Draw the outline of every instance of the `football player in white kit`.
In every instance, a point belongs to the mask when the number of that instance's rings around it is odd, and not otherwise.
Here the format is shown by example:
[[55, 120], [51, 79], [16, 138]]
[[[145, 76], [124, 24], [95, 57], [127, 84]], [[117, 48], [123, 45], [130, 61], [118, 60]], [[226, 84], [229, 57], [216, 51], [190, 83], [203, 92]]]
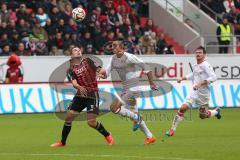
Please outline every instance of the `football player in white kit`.
[[195, 105], [199, 107], [199, 117], [202, 119], [213, 117], [215, 116], [219, 119], [221, 118], [220, 109], [218, 108], [211, 110], [208, 109], [210, 94], [210, 84], [216, 81], [217, 79], [212, 66], [206, 61], [206, 51], [204, 47], [201, 46], [196, 49], [195, 54], [197, 63], [193, 67], [193, 72], [178, 80], [178, 83], [181, 83], [181, 81], [186, 80], [191, 80], [193, 83], [193, 92], [188, 96], [187, 97], [184, 104], [182, 104], [173, 121], [171, 129], [167, 132], [166, 133], [167, 136], [173, 136], [179, 123], [183, 120], [184, 116], [184, 113], [193, 105]]
[[148, 128], [146, 124], [138, 112], [138, 109], [136, 103], [137, 102], [136, 98], [138, 98], [140, 93], [139, 82], [139, 76], [138, 71], [137, 66], [138, 67], [144, 70], [148, 78], [151, 90], [157, 90], [157, 88], [153, 81], [152, 71], [149, 71], [148, 66], [140, 59], [136, 56], [132, 54], [125, 52], [123, 44], [119, 41], [115, 41], [112, 43], [114, 55], [111, 58], [110, 62], [105, 70], [100, 71], [100, 78], [107, 78], [110, 74], [112, 70], [116, 70], [121, 80], [122, 86], [123, 84], [123, 89], [122, 94], [120, 98], [116, 98], [110, 106], [110, 109], [113, 113], [121, 115], [121, 116], [130, 118], [134, 123], [133, 131], [135, 131], [139, 128], [146, 136], [144, 143], [145, 145], [156, 142], [156, 139]]

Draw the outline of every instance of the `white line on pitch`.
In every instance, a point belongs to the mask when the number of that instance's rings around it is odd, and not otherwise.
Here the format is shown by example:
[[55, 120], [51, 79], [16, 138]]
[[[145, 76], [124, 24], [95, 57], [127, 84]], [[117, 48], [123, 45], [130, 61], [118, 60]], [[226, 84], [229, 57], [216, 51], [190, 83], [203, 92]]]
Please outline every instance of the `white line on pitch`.
[[86, 154], [58, 154], [36, 153], [0, 153], [0, 156], [59, 156], [76, 157], [81, 157], [79, 156], [85, 157], [89, 157], [108, 158], [122, 158], [139, 159], [156, 159], [173, 160], [201, 160], [203, 159], [198, 159], [184, 158], [170, 157], [166, 157], [150, 156], [138, 156], [122, 155], [102, 155]]

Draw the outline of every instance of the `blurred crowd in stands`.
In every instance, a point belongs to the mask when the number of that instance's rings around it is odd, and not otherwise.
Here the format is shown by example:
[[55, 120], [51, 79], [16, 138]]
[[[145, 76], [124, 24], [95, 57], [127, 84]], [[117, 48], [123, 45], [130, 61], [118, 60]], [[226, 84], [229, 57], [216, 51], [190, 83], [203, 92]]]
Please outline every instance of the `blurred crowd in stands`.
[[193, 2], [197, 4], [198, 4], [198, 1], [200, 1], [207, 5], [205, 6], [201, 5], [201, 9], [211, 16], [212, 17], [214, 17], [213, 13], [206, 7], [208, 7], [218, 15], [218, 16], [222, 18], [217, 20], [221, 24], [223, 19], [227, 18], [229, 23], [232, 25], [234, 32], [235, 35], [240, 36], [240, 0], [190, 0]]
[[[152, 20], [147, 18], [148, 16], [148, 0], [17, 0], [19, 1], [11, 0], [6, 1], [0, 0], [1, 5], [0, 12], [0, 56], [8, 56], [14, 53], [20, 56], [45, 55], [69, 55], [69, 51], [74, 45], [81, 46], [85, 54], [109, 54], [104, 52], [104, 47], [107, 42], [114, 40], [127, 40], [129, 44], [132, 53], [137, 54], [173, 54], [175, 50], [165, 42], [163, 34], [156, 31]], [[75, 22], [71, 16], [72, 9], [76, 7], [83, 7], [87, 14], [86, 20], [80, 22]], [[142, 22], [142, 18], [147, 19], [144, 24]]]
[[[221, 30], [225, 30], [223, 29], [221, 29], [221, 25], [224, 25], [227, 30], [228, 25], [231, 29], [230, 33], [237, 37], [237, 45], [236, 43], [237, 48], [237, 52], [239, 52], [240, 50], [240, 0], [190, 0], [194, 3], [199, 6], [200, 6], [201, 9], [214, 19], [216, 19], [219, 24], [220, 24], [216, 31], [217, 37], [218, 35], [219, 47], [219, 53], [227, 53], [227, 48], [221, 48], [220, 44], [221, 45], [225, 45], [230, 44], [230, 41], [229, 40], [225, 41], [225, 42], [221, 40]], [[203, 3], [199, 3], [199, 1], [201, 2]], [[217, 18], [216, 16], [217, 14]]]

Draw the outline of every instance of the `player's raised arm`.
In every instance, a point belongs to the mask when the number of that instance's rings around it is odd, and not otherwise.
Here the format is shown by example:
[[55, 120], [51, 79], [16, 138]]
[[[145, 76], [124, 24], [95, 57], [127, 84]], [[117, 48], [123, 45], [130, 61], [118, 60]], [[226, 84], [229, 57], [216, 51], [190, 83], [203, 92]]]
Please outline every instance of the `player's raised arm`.
[[112, 56], [110, 60], [110, 61], [105, 69], [103, 68], [100, 69], [97, 76], [98, 76], [98, 78], [106, 79], [110, 74], [112, 70]]
[[77, 81], [76, 75], [73, 73], [72, 69], [69, 69], [67, 73], [67, 77], [69, 81], [70, 82], [71, 82], [74, 88], [77, 89], [78, 93], [81, 95], [86, 96], [87, 92], [87, 90], [83, 87], [78, 84]]

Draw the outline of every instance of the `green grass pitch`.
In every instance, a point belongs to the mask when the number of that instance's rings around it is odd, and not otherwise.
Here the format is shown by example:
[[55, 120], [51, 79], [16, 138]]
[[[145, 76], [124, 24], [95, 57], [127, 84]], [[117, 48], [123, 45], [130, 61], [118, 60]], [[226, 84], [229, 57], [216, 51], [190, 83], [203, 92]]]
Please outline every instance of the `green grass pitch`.
[[190, 119], [190, 113], [187, 114], [188, 119], [180, 124], [174, 137], [170, 138], [166, 138], [164, 142], [162, 140], [164, 132], [171, 126], [172, 116], [176, 111], [170, 110], [146, 111], [142, 112], [143, 116], [148, 120], [147, 124], [157, 138], [156, 144], [145, 146], [143, 144], [145, 137], [140, 131], [132, 132], [132, 123], [128, 121], [110, 113], [104, 115], [99, 118], [106, 128], [112, 132], [116, 142], [115, 146], [108, 146], [101, 135], [87, 126], [86, 121], [74, 122], [71, 133], [70, 133], [67, 146], [63, 148], [51, 148], [50, 144], [60, 139], [61, 132], [63, 121], [59, 120], [54, 114], [30, 114], [8, 115], [0, 115], [0, 160], [94, 160], [153, 160], [157, 159], [164, 160], [235, 160], [240, 158], [240, 109], [222, 109], [222, 120], [213, 119], [199, 120], [197, 110], [192, 110]]

